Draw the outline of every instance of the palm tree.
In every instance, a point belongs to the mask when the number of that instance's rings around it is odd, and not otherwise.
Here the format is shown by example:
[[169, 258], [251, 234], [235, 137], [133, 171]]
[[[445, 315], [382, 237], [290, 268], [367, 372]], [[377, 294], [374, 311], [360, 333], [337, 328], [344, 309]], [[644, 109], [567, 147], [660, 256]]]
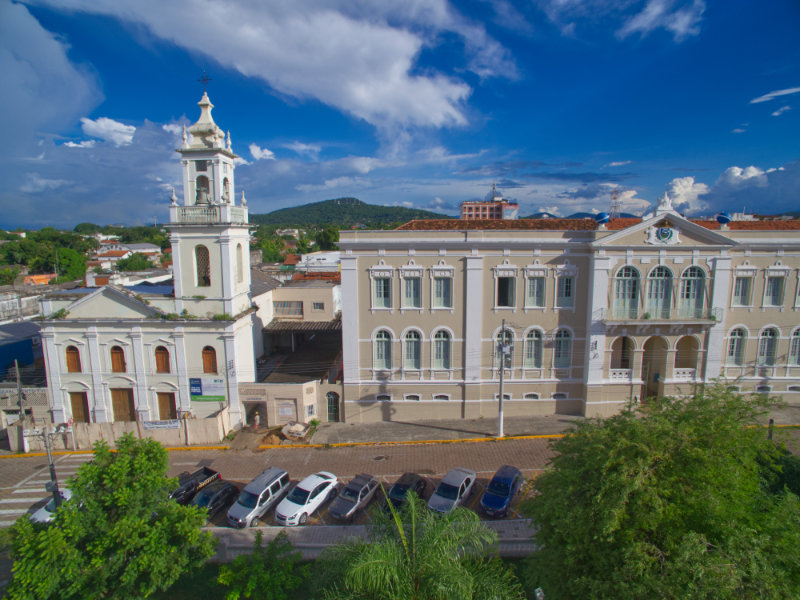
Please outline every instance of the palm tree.
[[387, 516], [378, 511], [374, 512], [368, 541], [356, 540], [331, 548], [321, 559], [327, 575], [320, 580], [326, 600], [514, 600], [525, 598], [520, 584], [512, 572], [495, 556], [490, 556], [489, 551], [497, 540], [497, 534], [482, 523], [476, 513], [461, 507], [444, 516], [427, 510], [423, 501], [410, 491], [406, 504], [397, 512], [390, 503], [391, 514]]

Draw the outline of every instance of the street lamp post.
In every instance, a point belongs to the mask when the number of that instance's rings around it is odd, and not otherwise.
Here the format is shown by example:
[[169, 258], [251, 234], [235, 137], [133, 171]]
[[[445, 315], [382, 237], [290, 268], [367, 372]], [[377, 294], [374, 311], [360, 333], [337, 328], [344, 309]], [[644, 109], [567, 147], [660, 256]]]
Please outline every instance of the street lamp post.
[[498, 406], [498, 433], [497, 437], [504, 438], [504, 415], [503, 411], [504, 393], [504, 373], [511, 349], [511, 345], [507, 343], [505, 325], [506, 323], [503, 318], [501, 328], [500, 341], [497, 346], [497, 351], [500, 357], [499, 403]]
[[43, 441], [48, 459], [50, 475], [51, 480], [45, 488], [53, 494], [54, 506], [57, 510], [62, 501], [61, 495], [59, 490], [58, 481], [53, 459], [51, 443], [51, 438], [68, 432], [64, 425], [60, 425], [49, 431], [44, 427], [41, 431], [37, 428], [22, 433], [26, 437], [40, 437]]

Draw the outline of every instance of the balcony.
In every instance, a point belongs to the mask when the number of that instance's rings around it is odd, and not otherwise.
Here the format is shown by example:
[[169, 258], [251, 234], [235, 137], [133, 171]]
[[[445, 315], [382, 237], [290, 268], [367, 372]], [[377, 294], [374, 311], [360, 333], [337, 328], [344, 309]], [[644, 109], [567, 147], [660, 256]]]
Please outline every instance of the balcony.
[[632, 369], [610, 369], [609, 374], [609, 378], [612, 383], [630, 383], [632, 380]]
[[220, 204], [222, 205], [180, 206], [176, 206], [170, 207], [170, 218], [173, 223], [190, 224], [246, 223], [248, 223], [247, 209], [230, 205]]
[[696, 369], [690, 368], [674, 368], [673, 379], [676, 381], [694, 381], [696, 377]]
[[642, 324], [647, 322], [659, 324], [681, 322], [704, 322], [710, 324], [719, 321], [723, 318], [723, 309], [715, 308], [688, 306], [648, 308], [644, 307], [616, 306], [609, 309], [600, 309], [594, 313], [597, 320], [608, 322], [635, 322]]

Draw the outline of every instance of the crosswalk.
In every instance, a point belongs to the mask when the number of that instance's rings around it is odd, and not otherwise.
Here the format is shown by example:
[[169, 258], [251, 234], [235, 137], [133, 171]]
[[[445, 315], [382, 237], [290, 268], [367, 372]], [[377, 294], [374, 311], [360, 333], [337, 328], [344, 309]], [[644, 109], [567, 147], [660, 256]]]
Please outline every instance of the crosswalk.
[[[18, 517], [30, 512], [33, 506], [45, 502], [50, 496], [44, 486], [50, 481], [49, 469], [45, 468], [24, 478], [7, 491], [9, 497], [0, 498], [0, 527], [11, 526]], [[60, 488], [75, 474], [80, 466], [86, 462], [92, 460], [93, 455], [66, 455], [60, 456], [54, 461]]]

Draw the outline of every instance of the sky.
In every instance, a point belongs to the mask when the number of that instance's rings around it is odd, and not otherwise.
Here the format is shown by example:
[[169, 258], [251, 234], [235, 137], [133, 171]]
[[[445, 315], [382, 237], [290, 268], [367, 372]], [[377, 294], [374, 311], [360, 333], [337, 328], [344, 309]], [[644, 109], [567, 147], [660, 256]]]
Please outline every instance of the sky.
[[0, 227], [71, 227], [80, 222], [133, 225], [167, 221], [172, 186], [181, 194], [180, 130], [198, 119], [205, 70], [216, 123], [230, 134], [238, 160], [236, 188], [246, 193], [251, 214], [351, 195], [367, 203], [428, 209], [457, 217], [461, 201], [485, 198], [494, 183], [505, 198], [519, 202], [520, 217], [544, 210], [564, 217], [577, 211], [608, 211], [612, 192], [616, 189], [624, 211], [641, 215], [667, 191], [680, 211], [692, 217], [724, 210], [769, 214], [800, 209], [800, 1], [780, 0], [758, 3], [747, 0], [331, 0], [85, 0], [0, 0], [0, 72], [4, 81], [0, 95]]

